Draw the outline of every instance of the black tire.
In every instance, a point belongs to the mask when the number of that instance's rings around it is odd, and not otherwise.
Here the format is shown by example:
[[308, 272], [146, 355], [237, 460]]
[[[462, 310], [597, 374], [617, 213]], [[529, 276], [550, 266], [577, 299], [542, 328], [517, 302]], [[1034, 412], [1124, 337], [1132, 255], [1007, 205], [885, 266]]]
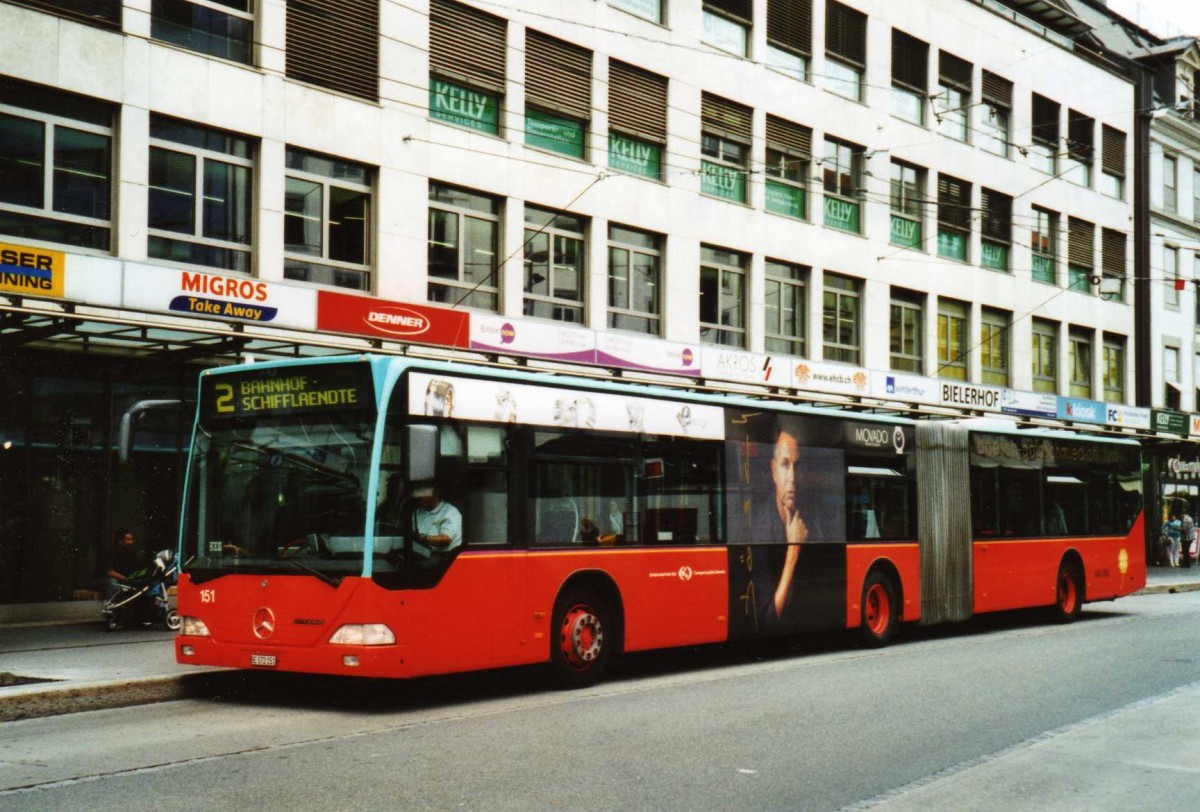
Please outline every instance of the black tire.
[[592, 589], [575, 587], [565, 590], [556, 602], [552, 619], [550, 660], [558, 682], [565, 688], [577, 688], [589, 686], [597, 682], [607, 670], [617, 643], [617, 630], [615, 618], [606, 601]]
[[1050, 611], [1055, 622], [1067, 624], [1074, 622], [1080, 615], [1084, 601], [1084, 582], [1082, 570], [1076, 562], [1069, 560], [1064, 560], [1060, 566], [1055, 584], [1055, 603]]
[[163, 618], [163, 625], [165, 630], [175, 632], [179, 631], [182, 625], [182, 620], [177, 610], [168, 609]]
[[867, 575], [863, 585], [860, 607], [860, 622], [859, 631], [862, 642], [869, 647], [882, 647], [891, 642], [898, 630], [900, 613], [899, 592], [892, 578], [883, 571], [875, 570]]

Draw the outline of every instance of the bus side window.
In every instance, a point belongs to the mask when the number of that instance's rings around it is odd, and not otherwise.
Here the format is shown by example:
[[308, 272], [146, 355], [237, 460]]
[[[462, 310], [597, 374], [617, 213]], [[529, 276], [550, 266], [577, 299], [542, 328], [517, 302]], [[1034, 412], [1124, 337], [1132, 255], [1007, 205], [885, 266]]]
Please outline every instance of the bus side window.
[[509, 437], [507, 428], [469, 425], [467, 429], [466, 456], [465, 466], [457, 484], [462, 497], [461, 511], [464, 519], [464, 542], [472, 547], [508, 545], [509, 541]]

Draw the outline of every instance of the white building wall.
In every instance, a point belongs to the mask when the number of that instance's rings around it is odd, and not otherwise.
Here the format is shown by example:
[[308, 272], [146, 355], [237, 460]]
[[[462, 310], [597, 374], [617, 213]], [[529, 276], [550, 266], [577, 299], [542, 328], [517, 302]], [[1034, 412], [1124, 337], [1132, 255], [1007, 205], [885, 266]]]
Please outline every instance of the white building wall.
[[[1132, 85], [970, 0], [930, 0], [920, 3], [850, 2], [869, 15], [865, 102], [851, 102], [825, 89], [824, 2], [815, 2], [810, 84], [764, 66], [766, 3], [756, 0], [750, 59], [726, 55], [700, 41], [700, 3], [669, 2], [666, 25], [657, 25], [595, 0], [534, 0], [478, 7], [508, 17], [508, 71], [501, 138], [462, 129], [428, 119], [428, 10], [426, 0], [381, 3], [380, 102], [376, 104], [287, 80], [284, 1], [258, 3], [256, 66], [242, 66], [150, 40], [149, 0], [126, 0], [123, 35], [0, 4], [0, 25], [11, 45], [0, 51], [0, 73], [118, 103], [115, 251], [121, 258], [145, 261], [149, 114], [160, 113], [239, 133], [256, 141], [255, 274], [267, 280], [282, 279], [283, 153], [291, 145], [376, 167], [375, 294], [388, 299], [424, 302], [429, 179], [487, 192], [504, 200], [500, 310], [509, 317], [522, 314], [523, 213], [526, 202], [590, 217], [587, 327], [606, 330], [607, 226], [616, 223], [664, 234], [663, 338], [698, 342], [699, 257], [701, 243], [748, 253], [749, 350], [763, 349], [763, 273], [767, 257], [809, 266], [808, 340], [811, 358], [821, 359], [821, 285], [825, 270], [863, 279], [863, 366], [888, 369], [889, 301], [893, 285], [925, 293], [925, 373], [936, 371], [936, 317], [938, 296], [972, 303], [972, 344], [978, 337], [981, 305], [1011, 312], [1011, 387], [1030, 390], [1030, 316], [1060, 323], [1060, 392], [1066, 394], [1065, 346], [1068, 325], [1094, 331], [1094, 398], [1103, 399], [1098, 371], [1104, 332], [1126, 337], [1129, 364], [1133, 355], [1133, 307], [1066, 289], [1066, 222], [1073, 215], [1105, 227], [1132, 234], [1132, 155], [1124, 201], [1034, 171], [1015, 147], [1007, 160], [939, 135], [930, 110], [925, 128], [891, 116], [891, 33], [893, 26], [929, 43], [930, 92], [936, 89], [939, 47], [974, 63], [973, 100], [979, 100], [981, 68], [1013, 81], [1012, 141], [1019, 147], [1030, 143], [1030, 94], [1036, 92], [1061, 103], [1063, 140], [1069, 108], [1095, 118], [1097, 154], [1102, 123], [1117, 127], [1133, 141]], [[809, 223], [765, 213], [762, 174], [751, 175], [749, 206], [700, 196], [700, 98], [705, 91], [754, 108], [753, 166], [762, 164], [767, 113], [813, 128], [813, 159]], [[926, 195], [935, 200], [938, 171], [970, 181], [976, 209], [983, 185], [1014, 196], [1011, 275], [981, 268], [979, 222], [974, 218], [967, 264], [936, 257], [936, 210], [931, 206], [925, 217], [926, 250], [901, 249], [889, 243], [889, 164], [893, 157], [927, 168]], [[593, 50], [593, 117], [588, 160], [579, 161], [524, 146], [524, 36], [527, 26]], [[626, 61], [670, 78], [665, 183], [607, 171], [607, 57]], [[863, 145], [867, 153], [862, 236], [821, 226], [820, 159], [826, 135]], [[1031, 281], [1030, 222], [1035, 204], [1060, 212], [1059, 286]], [[1184, 368], [1190, 376], [1193, 330], [1188, 325]], [[976, 132], [987, 108], [971, 106], [971, 126]], [[973, 381], [979, 379], [978, 349], [969, 362]], [[1132, 376], [1126, 378], [1126, 401], [1133, 402]]]

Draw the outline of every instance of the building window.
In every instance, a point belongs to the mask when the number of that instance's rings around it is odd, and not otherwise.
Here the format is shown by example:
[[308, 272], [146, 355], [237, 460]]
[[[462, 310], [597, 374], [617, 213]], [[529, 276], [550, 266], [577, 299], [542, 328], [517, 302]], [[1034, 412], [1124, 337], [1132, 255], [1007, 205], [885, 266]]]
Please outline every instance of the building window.
[[1181, 409], [1181, 392], [1179, 379], [1180, 363], [1180, 351], [1178, 347], [1164, 346], [1163, 354], [1164, 405], [1168, 408], [1177, 410]]
[[499, 244], [501, 202], [496, 198], [472, 191], [438, 183], [431, 183], [429, 189], [428, 301], [494, 312], [498, 310], [499, 270], [497, 263]]
[[111, 217], [113, 146], [113, 109], [101, 102], [0, 77], [0, 233], [29, 240], [63, 244], [107, 251], [111, 246]]
[[825, 360], [861, 364], [861, 288], [858, 280], [832, 273], [825, 273], [823, 283], [823, 356]]
[[1032, 385], [1034, 391], [1055, 394], [1058, 386], [1057, 371], [1058, 347], [1057, 343], [1058, 329], [1056, 323], [1034, 317], [1032, 321]]
[[429, 106], [430, 118], [494, 135], [500, 133], [500, 115], [505, 89], [506, 65], [506, 23], [504, 19], [449, 0], [432, 0], [430, 7], [430, 74]]
[[1093, 372], [1092, 349], [1092, 334], [1090, 330], [1078, 328], [1070, 328], [1069, 335], [1068, 360], [1070, 368], [1069, 395], [1073, 397], [1092, 398], [1092, 378]]
[[764, 299], [766, 351], [802, 357], [807, 357], [806, 334], [806, 286], [809, 269], [789, 263], [767, 260]]
[[966, 381], [968, 377], [968, 362], [969, 342], [968, 338], [969, 306], [965, 303], [947, 299], [939, 299], [937, 332], [938, 340], [938, 363], [937, 378]]
[[615, 60], [609, 60], [609, 166], [614, 169], [654, 180], [662, 180], [667, 127], [667, 79]]
[[939, 51], [939, 83], [938, 92], [934, 99], [934, 113], [940, 133], [955, 140], [966, 142], [968, 138], [968, 114], [971, 104], [973, 67], [971, 63], [944, 51]]
[[1001, 271], [1010, 271], [1010, 253], [1012, 238], [1012, 197], [991, 189], [981, 189], [981, 255], [980, 262], [983, 267]]
[[609, 5], [616, 7], [635, 15], [660, 24], [663, 20], [662, 9], [662, 0], [608, 0]]
[[897, 29], [892, 29], [892, 115], [914, 124], [924, 126], [926, 102], [928, 94], [928, 44]]
[[1095, 264], [1095, 224], [1073, 217], [1068, 217], [1068, 289], [1083, 293], [1091, 293]]
[[1164, 246], [1163, 253], [1163, 288], [1164, 304], [1178, 309], [1180, 301], [1179, 292], [1179, 279], [1178, 248], [1170, 246]]
[[592, 51], [532, 30], [526, 30], [526, 98], [525, 141], [528, 145], [581, 159], [586, 156], [586, 136], [591, 115]]
[[824, 224], [829, 227], [853, 233], [861, 233], [860, 203], [862, 195], [862, 164], [863, 148], [826, 137], [823, 165], [824, 211]]
[[285, 185], [285, 244], [284, 277], [290, 279], [363, 290], [370, 289], [371, 197], [371, 170], [363, 165], [288, 148], [286, 153], [287, 175]]
[[984, 70], [982, 74], [981, 89], [985, 111], [980, 120], [980, 145], [984, 150], [1002, 157], [1009, 157], [1010, 151], [1013, 82]]
[[253, 168], [250, 139], [152, 114], [150, 124], [148, 225], [148, 253], [151, 258], [247, 273], [251, 270], [252, 182]]
[[1034, 223], [1031, 232], [1032, 262], [1032, 278], [1037, 281], [1053, 285], [1057, 284], [1057, 269], [1056, 265], [1058, 222], [1058, 213], [1034, 207], [1033, 214]]
[[253, 28], [254, 18], [252, 0], [151, 0], [151, 34], [152, 38], [213, 56], [248, 64], [252, 62]]
[[705, 343], [739, 347], [746, 347], [745, 310], [745, 280], [748, 257], [743, 254], [709, 246], [701, 246], [699, 316], [701, 341]]
[[984, 307], [981, 314], [980, 333], [981, 367], [981, 383], [1004, 387], [1009, 387], [1009, 335], [1011, 320], [1011, 314], [1007, 312]]
[[1059, 126], [1060, 104], [1037, 94], [1032, 95], [1032, 143], [1029, 149], [1028, 159], [1031, 166], [1044, 173], [1052, 175], [1057, 174], [1057, 159], [1060, 125]]
[[1163, 211], [1170, 213], [1176, 212], [1178, 207], [1178, 197], [1177, 193], [1178, 181], [1177, 161], [1175, 157], [1164, 155], [1162, 160], [1163, 172]]
[[920, 250], [923, 246], [923, 222], [925, 195], [925, 170], [917, 167], [893, 160], [891, 164], [890, 199], [891, 212], [890, 233], [890, 243]]
[[608, 282], [609, 296], [608, 327], [653, 335], [660, 335], [660, 281], [662, 261], [662, 236], [613, 225], [609, 229], [609, 267]]
[[768, 66], [782, 71], [802, 81], [807, 81], [811, 54], [812, 26], [812, 0], [767, 0], [767, 53], [766, 62]]
[[746, 176], [748, 171], [751, 140], [752, 108], [706, 93], [702, 93], [701, 190], [703, 194], [739, 203], [747, 202], [747, 187]]
[[1115, 403], [1125, 403], [1125, 341], [1123, 337], [1115, 336], [1105, 333], [1103, 341], [1103, 377], [1104, 397], [1105, 401]]
[[925, 296], [919, 293], [893, 288], [890, 305], [890, 327], [889, 344], [891, 369], [923, 375], [923, 334], [924, 330], [923, 313]]
[[1126, 133], [1103, 124], [1102, 128], [1101, 181], [1100, 192], [1117, 199], [1123, 199], [1126, 168]]
[[16, 0], [17, 4], [32, 7], [81, 22], [105, 28], [120, 30], [122, 17], [122, 0]]
[[938, 256], [965, 262], [969, 259], [970, 228], [972, 220], [971, 201], [972, 185], [968, 182], [939, 173], [938, 182]]
[[765, 207], [767, 211], [798, 219], [808, 219], [807, 181], [810, 169], [812, 132], [808, 128], [768, 115], [766, 125], [766, 158]]
[[863, 101], [864, 78], [866, 62], [867, 15], [835, 1], [829, 0], [826, 7], [826, 64], [825, 69], [827, 88], [837, 94], [855, 101]]
[[286, 75], [291, 78], [374, 102], [379, 98], [379, 79], [380, 3], [376, 0], [338, 0], [324, 3], [304, 2], [288, 3], [286, 11]]
[[1092, 163], [1094, 151], [1095, 123], [1093, 119], [1073, 110], [1068, 110], [1068, 139], [1066, 155], [1066, 167], [1062, 175], [1067, 180], [1078, 185], [1090, 188], [1092, 176]]
[[1115, 292], [1104, 294], [1111, 301], [1121, 302], [1125, 301], [1126, 257], [1126, 249], [1127, 237], [1125, 233], [1105, 228], [1102, 232], [1101, 243], [1101, 258], [1102, 276], [1104, 280], [1109, 280], [1108, 288], [1115, 288]]
[[702, 37], [703, 41], [719, 49], [741, 56], [748, 56], [749, 48], [749, 38], [752, 22], [752, 0], [703, 0]]
[[584, 309], [586, 285], [585, 262], [586, 251], [585, 220], [578, 216], [527, 206], [525, 212], [525, 280], [524, 315], [580, 324], [584, 323]]
[[1200, 223], [1200, 168], [1194, 165], [1193, 170], [1193, 203], [1192, 214], [1193, 222]]

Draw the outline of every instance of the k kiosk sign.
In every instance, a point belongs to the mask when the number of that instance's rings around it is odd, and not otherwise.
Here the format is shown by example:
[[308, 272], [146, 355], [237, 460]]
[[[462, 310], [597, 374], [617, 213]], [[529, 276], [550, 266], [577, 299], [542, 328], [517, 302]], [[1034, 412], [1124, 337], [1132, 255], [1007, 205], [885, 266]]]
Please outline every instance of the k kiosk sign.
[[468, 312], [420, 305], [385, 301], [373, 298], [320, 290], [317, 299], [317, 330], [324, 332], [334, 332], [389, 340], [467, 349], [470, 345], [470, 318]]

